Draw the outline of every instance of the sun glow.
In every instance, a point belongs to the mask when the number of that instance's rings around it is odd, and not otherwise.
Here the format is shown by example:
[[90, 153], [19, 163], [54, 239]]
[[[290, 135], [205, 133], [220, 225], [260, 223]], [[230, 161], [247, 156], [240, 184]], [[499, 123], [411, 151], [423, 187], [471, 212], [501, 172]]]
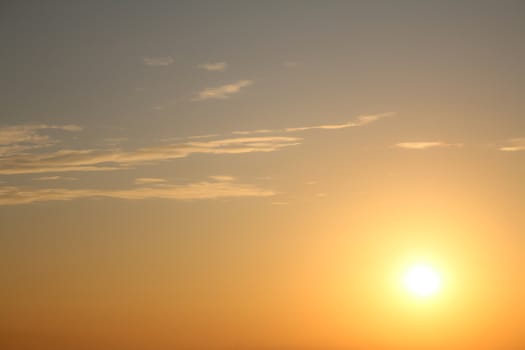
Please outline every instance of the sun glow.
[[442, 283], [440, 275], [430, 266], [421, 264], [410, 267], [404, 276], [403, 281], [405, 287], [410, 293], [419, 297], [428, 297], [437, 293], [441, 288]]

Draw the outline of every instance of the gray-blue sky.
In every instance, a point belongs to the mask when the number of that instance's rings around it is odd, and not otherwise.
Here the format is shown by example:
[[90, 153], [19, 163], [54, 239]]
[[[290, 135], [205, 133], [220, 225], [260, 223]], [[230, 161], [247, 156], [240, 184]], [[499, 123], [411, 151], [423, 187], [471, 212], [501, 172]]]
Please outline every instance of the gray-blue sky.
[[[211, 128], [218, 112], [222, 115], [216, 128], [234, 123], [256, 123], [262, 117], [260, 112], [248, 109], [254, 99], [239, 102], [244, 113], [240, 116], [227, 106], [178, 106], [173, 110], [155, 115], [149, 107], [185, 98], [203, 87], [243, 79], [262, 80], [260, 88], [268, 100], [265, 119], [269, 124], [282, 119], [283, 90], [289, 91], [286, 97], [291, 104], [315, 97], [337, 106], [344, 100], [347, 113], [369, 113], [409, 105], [410, 94], [418, 93], [418, 98], [431, 109], [440, 108], [439, 100], [447, 98], [448, 104], [467, 103], [488, 104], [487, 95], [506, 99], [507, 117], [516, 122], [517, 96], [522, 79], [523, 43], [523, 5], [519, 2], [420, 2], [416, 1], [384, 2], [179, 2], [109, 2], [56, 1], [49, 3], [6, 3], [2, 12], [2, 99], [4, 123], [17, 123], [44, 119], [48, 122], [73, 122], [80, 120], [93, 126], [155, 126], [148, 121], [153, 117], [158, 127], [191, 127], [198, 115]], [[226, 61], [232, 66], [227, 75], [213, 76], [192, 68], [199, 64], [212, 61]], [[141, 66], [143, 57], [173, 56], [175, 62], [163, 70]], [[286, 60], [306, 63], [299, 72], [284, 73], [281, 66]], [[146, 89], [140, 95], [135, 88]]]

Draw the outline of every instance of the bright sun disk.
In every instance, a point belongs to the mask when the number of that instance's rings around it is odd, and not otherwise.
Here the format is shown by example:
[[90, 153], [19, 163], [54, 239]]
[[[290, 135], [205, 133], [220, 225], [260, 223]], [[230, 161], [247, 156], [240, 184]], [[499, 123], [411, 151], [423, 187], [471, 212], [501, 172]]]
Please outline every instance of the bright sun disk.
[[404, 276], [403, 282], [406, 289], [411, 293], [417, 296], [422, 297], [427, 297], [431, 296], [435, 294], [440, 290], [441, 286], [441, 277], [434, 269], [429, 266], [425, 265], [414, 265], [408, 269]]

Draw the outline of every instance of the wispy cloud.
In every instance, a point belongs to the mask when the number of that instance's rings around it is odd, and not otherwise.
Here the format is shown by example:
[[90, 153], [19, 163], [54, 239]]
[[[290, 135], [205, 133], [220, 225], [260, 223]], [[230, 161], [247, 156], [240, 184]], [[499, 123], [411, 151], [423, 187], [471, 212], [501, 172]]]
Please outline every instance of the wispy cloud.
[[106, 138], [103, 140], [106, 145], [111, 146], [117, 146], [128, 141], [129, 139], [125, 137], [114, 137], [112, 138]]
[[0, 158], [0, 174], [21, 174], [81, 171], [104, 171], [128, 168], [141, 164], [157, 163], [187, 157], [193, 154], [237, 154], [259, 152], [272, 152], [282, 148], [300, 144], [302, 139], [293, 137], [266, 136], [262, 137], [227, 138], [215, 140], [196, 142], [189, 142], [142, 148], [132, 151], [123, 151], [119, 149], [95, 149], [73, 150], [61, 150], [54, 152], [44, 152], [28, 154], [11, 154]]
[[200, 135], [190, 136], [186, 138], [188, 139], [200, 139], [211, 138], [221, 136], [218, 134], [202, 134], [204, 135]]
[[289, 127], [282, 129], [261, 129], [241, 131], [235, 131], [231, 133], [241, 135], [280, 133], [289, 133], [305, 131], [312, 130], [336, 130], [354, 127], [362, 126], [378, 121], [382, 119], [396, 115], [396, 113], [392, 112], [388, 112], [386, 113], [377, 114], [371, 115], [365, 115], [359, 116], [353, 120], [342, 123], [336, 124], [326, 124], [310, 126]]
[[147, 66], [167, 66], [173, 63], [174, 59], [170, 56], [162, 56], [160, 57], [149, 57], [143, 58], [143, 64]]
[[403, 142], [395, 144], [394, 147], [405, 149], [416, 150], [422, 150], [434, 148], [458, 148], [464, 146], [460, 143], [450, 143], [439, 141], [418, 141], [416, 142]]
[[241, 80], [234, 83], [224, 85], [217, 87], [207, 88], [199, 92], [192, 100], [195, 101], [201, 101], [211, 99], [226, 99], [230, 97], [234, 94], [239, 93], [242, 88], [252, 85], [254, 81], [248, 80]]
[[254, 130], [250, 130], [238, 131], [233, 131], [232, 134], [237, 135], [248, 135], [261, 134], [278, 133], [283, 132], [286, 130], [272, 129], [258, 129]]
[[320, 130], [334, 130], [363, 126], [372, 123], [381, 119], [387, 117], [394, 115], [396, 113], [382, 113], [384, 114], [358, 116], [356, 120], [350, 121], [345, 123], [337, 124], [330, 124], [313, 126], [309, 126], [289, 128], [284, 129], [287, 132], [291, 132], [311, 130], [319, 129]]
[[212, 176], [209, 176], [209, 178], [213, 180], [226, 182], [227, 181], [234, 181], [235, 179], [235, 177], [227, 175], [216, 175]]
[[[124, 151], [117, 145], [122, 139], [115, 139], [100, 148], [76, 149], [61, 149], [57, 151], [49, 151], [27, 152], [32, 148], [41, 148], [59, 141], [52, 140], [41, 131], [47, 129], [58, 129], [64, 131], [78, 131], [82, 129], [75, 125], [56, 126], [52, 125], [27, 125], [0, 129], [0, 175], [31, 174], [74, 172], [105, 171], [133, 168], [140, 165], [155, 164], [181, 158], [185, 158], [193, 154], [207, 154], [211, 155], [228, 154], [237, 154], [261, 152], [272, 152], [287, 147], [298, 145], [302, 143], [302, 138], [279, 135], [268, 135], [272, 133], [295, 133], [310, 130], [335, 130], [366, 125], [395, 114], [393, 113], [384, 113], [373, 115], [364, 115], [347, 122], [336, 124], [326, 124], [310, 126], [292, 127], [274, 130], [264, 129], [232, 132], [241, 136], [221, 136], [217, 134], [190, 136], [183, 139], [164, 139], [165, 144]], [[430, 147], [426, 144], [418, 147]], [[49, 181], [50, 177], [41, 177]]]
[[73, 177], [55, 176], [45, 176], [41, 177], [34, 178], [31, 180], [38, 181], [51, 181], [64, 180], [68, 181], [77, 180], [79, 179]]
[[59, 130], [69, 132], [76, 132], [82, 130], [78, 125], [58, 125], [36, 124], [23, 124], [25, 125], [20, 125], [0, 127], [0, 157], [11, 154], [23, 152], [32, 149], [51, 146], [58, 141], [52, 139], [49, 135], [45, 134], [46, 131], [53, 130]]
[[507, 152], [525, 151], [525, 137], [521, 138], [514, 138], [507, 140], [506, 145], [499, 147], [499, 150]]
[[218, 62], [214, 63], [206, 63], [198, 65], [198, 68], [203, 69], [208, 71], [212, 71], [221, 72], [226, 70], [227, 68], [227, 63], [225, 62]]
[[213, 199], [233, 197], [268, 197], [277, 194], [274, 191], [260, 188], [254, 185], [237, 183], [229, 181], [208, 181], [198, 182], [181, 185], [167, 185], [152, 187], [143, 187], [116, 190], [86, 189], [48, 188], [43, 189], [31, 188], [24, 188], [12, 186], [0, 186], [0, 205], [17, 205], [48, 201], [67, 201], [85, 198], [110, 198], [131, 200], [152, 199], [193, 200]]
[[139, 185], [150, 184], [159, 184], [166, 183], [167, 181], [167, 180], [160, 178], [136, 178], [135, 180], [135, 184]]

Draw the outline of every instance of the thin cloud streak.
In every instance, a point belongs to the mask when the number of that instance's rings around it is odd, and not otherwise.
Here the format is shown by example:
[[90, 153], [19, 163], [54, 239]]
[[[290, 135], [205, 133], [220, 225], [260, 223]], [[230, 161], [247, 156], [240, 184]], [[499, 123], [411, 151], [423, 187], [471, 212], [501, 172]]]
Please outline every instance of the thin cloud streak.
[[162, 184], [167, 182], [167, 180], [160, 178], [136, 178], [135, 180], [135, 184], [139, 185], [150, 184]]
[[39, 189], [33, 188], [26, 188], [11, 186], [0, 186], [0, 206], [17, 205], [28, 204], [37, 202], [58, 201], [69, 201], [77, 199], [96, 198], [109, 198], [129, 200], [156, 199], [183, 200], [198, 200], [228, 198], [253, 197], [267, 197], [274, 196], [276, 192], [269, 190], [260, 188], [254, 185], [237, 183], [228, 180], [226, 181], [207, 181], [191, 183], [183, 185], [165, 185], [153, 187], [142, 187], [120, 190], [82, 189], [50, 188]]
[[440, 141], [420, 141], [416, 142], [403, 142], [395, 144], [393, 147], [412, 150], [424, 150], [434, 148], [458, 148], [464, 146], [460, 143], [448, 143]]
[[190, 136], [186, 138], [188, 139], [200, 139], [211, 138], [221, 136], [218, 134], [205, 134], [204, 135], [200, 135]]
[[507, 145], [503, 146], [502, 146], [498, 149], [501, 151], [508, 152], [525, 151], [525, 137], [521, 138], [514, 138], [507, 140]]
[[234, 181], [235, 179], [235, 177], [227, 175], [216, 175], [212, 176], [209, 176], [209, 178], [213, 180], [225, 182], [230, 181]]
[[284, 132], [293, 132], [311, 130], [316, 130], [314, 129], [323, 130], [333, 130], [344, 129], [346, 128], [363, 126], [374, 122], [386, 117], [394, 115], [394, 113], [382, 113], [384, 114], [372, 115], [365, 115], [357, 117], [357, 120], [344, 123], [340, 124], [329, 124], [325, 125], [311, 126], [291, 128], [286, 128]]
[[[0, 153], [0, 175], [104, 171], [108, 171], [132, 168], [139, 165], [155, 164], [181, 158], [185, 158], [193, 154], [236, 154], [260, 152], [272, 152], [283, 148], [301, 144], [303, 138], [276, 135], [258, 136], [263, 134], [278, 133], [294, 133], [312, 130], [338, 130], [353, 127], [363, 126], [396, 114], [391, 112], [379, 114], [359, 116], [351, 121], [339, 124], [328, 124], [286, 128], [277, 130], [265, 129], [246, 131], [233, 131], [233, 135], [244, 135], [244, 137], [226, 137], [217, 139], [203, 140], [207, 138], [216, 138], [217, 134], [190, 136], [181, 142], [142, 148], [130, 151], [124, 151], [116, 147], [97, 149], [66, 149], [50, 152], [35, 152], [31, 153], [21, 152]], [[23, 143], [24, 151], [29, 147], [41, 147], [54, 142], [45, 135], [38, 134], [41, 129], [58, 129], [66, 131], [78, 131], [82, 129], [75, 125], [56, 126], [42, 125], [29, 125], [19, 129], [4, 129], [3, 140], [8, 140], [16, 146]]]
[[203, 69], [208, 71], [217, 72], [222, 72], [226, 70], [228, 65], [227, 64], [226, 62], [218, 62], [214, 63], [206, 63], [198, 65], [198, 68]]
[[329, 124], [309, 126], [291, 127], [286, 128], [282, 129], [261, 129], [242, 131], [235, 131], [231, 134], [242, 135], [265, 134], [276, 133], [289, 133], [305, 131], [312, 130], [336, 130], [354, 127], [358, 127], [366, 125], [380, 120], [389, 117], [397, 115], [395, 112], [387, 112], [379, 114], [371, 115], [365, 115], [359, 116], [354, 120], [339, 124]]
[[241, 80], [234, 83], [224, 85], [217, 87], [207, 88], [199, 92], [191, 101], [202, 101], [210, 99], [228, 99], [233, 95], [239, 93], [242, 88], [247, 87], [253, 84], [253, 80]]
[[63, 180], [68, 181], [79, 180], [76, 178], [72, 177], [54, 176], [44, 176], [42, 177], [34, 178], [31, 180], [38, 181], [52, 181]]
[[193, 154], [238, 154], [258, 152], [273, 152], [282, 148], [301, 144], [302, 138], [270, 136], [266, 137], [254, 137], [230, 138], [198, 142], [190, 142], [157, 146], [138, 149], [134, 151], [124, 151], [117, 149], [60, 150], [55, 152], [27, 154], [18, 154], [0, 157], [0, 174], [7, 175], [58, 172], [87, 171], [104, 171], [124, 169], [143, 164], [158, 163], [181, 158], [185, 158]]
[[255, 129], [257, 130], [238, 131], [233, 131], [232, 134], [237, 135], [247, 135], [262, 134], [277, 133], [284, 132], [284, 130], [274, 129]]
[[170, 65], [174, 63], [174, 59], [170, 56], [162, 56], [160, 57], [147, 57], [143, 58], [143, 64], [147, 66], [158, 67], [166, 66]]

